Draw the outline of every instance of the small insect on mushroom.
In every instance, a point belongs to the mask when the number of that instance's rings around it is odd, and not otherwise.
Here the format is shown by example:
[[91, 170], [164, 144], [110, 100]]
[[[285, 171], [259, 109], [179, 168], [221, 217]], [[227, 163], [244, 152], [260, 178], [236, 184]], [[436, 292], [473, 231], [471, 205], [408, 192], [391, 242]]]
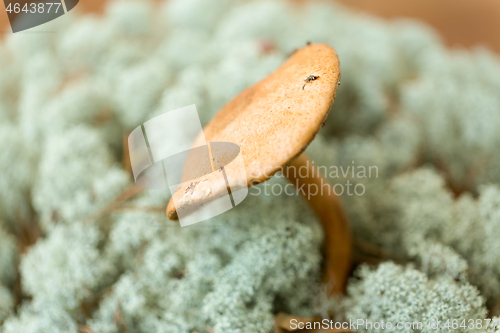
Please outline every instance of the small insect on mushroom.
[[195, 188], [199, 182], [199, 181], [195, 182], [191, 182], [189, 186], [185, 189], [185, 193], [191, 192], [191, 194], [192, 194]]
[[306, 84], [319, 78], [319, 76], [317, 75], [310, 75], [303, 81], [307, 82], [303, 85], [302, 90], [304, 90]]

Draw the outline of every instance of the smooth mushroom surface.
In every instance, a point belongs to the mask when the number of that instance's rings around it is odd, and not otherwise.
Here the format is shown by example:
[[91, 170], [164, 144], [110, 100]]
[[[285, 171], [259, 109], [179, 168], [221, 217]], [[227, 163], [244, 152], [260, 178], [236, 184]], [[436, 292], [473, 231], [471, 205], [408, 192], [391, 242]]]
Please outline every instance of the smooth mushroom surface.
[[[219, 113], [202, 129], [206, 142], [228, 142], [236, 144], [240, 147], [245, 166], [246, 176], [233, 170], [230, 163], [224, 167], [228, 178], [234, 178], [231, 183], [239, 183], [240, 187], [255, 185], [268, 179], [302, 153], [322, 127], [334, 101], [340, 80], [340, 62], [337, 54], [332, 47], [322, 44], [311, 44], [297, 51], [280, 67], [266, 78], [242, 92], [222, 108]], [[226, 187], [215, 184], [209, 187], [211, 175], [205, 175], [183, 185], [174, 193], [167, 207], [167, 216], [171, 219], [177, 219], [177, 209], [189, 209], [227, 194]], [[189, 187], [202, 182], [206, 186]]]

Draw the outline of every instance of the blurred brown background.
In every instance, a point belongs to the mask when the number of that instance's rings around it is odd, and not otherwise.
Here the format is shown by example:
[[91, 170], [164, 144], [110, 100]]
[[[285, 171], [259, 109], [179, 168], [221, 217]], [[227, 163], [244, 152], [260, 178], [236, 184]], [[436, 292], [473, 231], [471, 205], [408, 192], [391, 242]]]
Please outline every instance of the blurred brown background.
[[[484, 45], [500, 54], [500, 0], [483, 0], [479, 1], [469, 0], [378, 0], [338, 0], [348, 6], [385, 18], [396, 18], [401, 17], [416, 18], [426, 22], [440, 32], [447, 44], [451, 46], [466, 47], [477, 45]], [[83, 12], [100, 12], [104, 8], [105, 0], [80, 0], [78, 7]], [[0, 3], [0, 40], [6, 34], [11, 32], [3, 1]], [[306, 0], [293, 0], [297, 1], [308, 1]]]

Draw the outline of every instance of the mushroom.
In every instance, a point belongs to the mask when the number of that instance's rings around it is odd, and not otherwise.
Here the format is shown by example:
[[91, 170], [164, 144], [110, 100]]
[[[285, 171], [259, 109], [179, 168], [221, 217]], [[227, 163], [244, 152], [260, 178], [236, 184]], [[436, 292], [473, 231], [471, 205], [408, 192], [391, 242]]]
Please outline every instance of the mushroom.
[[[280, 68], [258, 83], [242, 92], [220, 110], [219, 112], [203, 129], [204, 139], [208, 142], [228, 142], [238, 145], [242, 153], [246, 174], [232, 171], [231, 163], [224, 166], [225, 173], [230, 182], [246, 188], [265, 181], [280, 170], [298, 188], [307, 189], [315, 185], [322, 191], [314, 195], [302, 193], [321, 221], [325, 232], [325, 276], [332, 284], [332, 293], [340, 293], [344, 290], [351, 263], [351, 240], [349, 227], [340, 201], [329, 184], [321, 175], [319, 171], [303, 152], [324, 124], [335, 98], [337, 89], [340, 83], [340, 65], [338, 57], [334, 49], [324, 44], [311, 44], [295, 52]], [[227, 194], [228, 188], [214, 183], [210, 176], [205, 175], [182, 184], [173, 195], [167, 207], [167, 217], [172, 220], [178, 219], [178, 211], [193, 209], [210, 201]], [[204, 186], [195, 186], [202, 182]]]

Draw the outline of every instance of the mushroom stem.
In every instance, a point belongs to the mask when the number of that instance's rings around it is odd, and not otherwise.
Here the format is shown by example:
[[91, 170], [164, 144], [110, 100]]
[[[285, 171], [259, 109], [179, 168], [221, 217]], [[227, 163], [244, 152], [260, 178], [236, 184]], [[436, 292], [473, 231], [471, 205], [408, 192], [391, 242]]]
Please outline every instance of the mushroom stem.
[[[344, 294], [347, 280], [351, 268], [352, 242], [350, 230], [345, 213], [340, 200], [327, 180], [321, 175], [320, 171], [310, 160], [306, 154], [301, 154], [286, 167], [285, 174], [289, 181], [299, 189], [304, 189], [304, 191], [300, 191], [304, 197], [309, 203], [321, 221], [325, 234], [325, 246], [324, 250], [325, 258], [324, 276], [327, 281], [333, 283], [332, 288], [332, 294]], [[308, 170], [304, 177], [302, 170]], [[310, 190], [311, 188], [315, 189], [313, 196]]]

